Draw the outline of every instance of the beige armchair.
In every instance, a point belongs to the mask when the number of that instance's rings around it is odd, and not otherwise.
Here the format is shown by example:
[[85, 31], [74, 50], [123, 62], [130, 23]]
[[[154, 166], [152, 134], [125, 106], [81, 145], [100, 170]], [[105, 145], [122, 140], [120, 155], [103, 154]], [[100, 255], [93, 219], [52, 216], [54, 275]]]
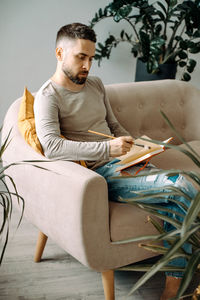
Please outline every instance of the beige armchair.
[[[40, 261], [47, 238], [49, 237], [62, 248], [86, 266], [102, 273], [105, 296], [106, 300], [114, 300], [114, 269], [151, 257], [152, 253], [138, 247], [138, 243], [129, 243], [121, 245], [116, 244], [112, 242], [141, 235], [155, 233], [155, 229], [146, 220], [147, 213], [136, 207], [126, 204], [109, 202], [108, 198], [106, 181], [96, 173], [73, 162], [61, 161], [36, 163], [47, 168], [51, 171], [47, 171], [34, 167], [30, 164], [25, 164], [9, 168], [7, 173], [13, 177], [19, 193], [25, 200], [25, 217], [38, 228], [39, 234], [35, 258], [36, 262]], [[162, 140], [174, 134], [166, 124], [160, 113], [160, 109], [164, 111], [185, 139], [200, 153], [200, 124], [199, 120], [200, 102], [200, 91], [187, 83], [173, 80], [131, 83], [107, 85], [106, 88], [114, 113], [123, 126], [134, 136], [139, 136], [145, 134], [153, 138]], [[17, 120], [20, 98], [11, 105], [5, 118], [2, 135], [3, 140], [12, 127], [12, 140], [3, 157], [3, 164], [25, 160], [39, 160], [46, 161], [45, 157], [35, 152], [23, 139], [18, 130]], [[166, 152], [156, 157], [152, 160], [158, 167], [169, 168], [194, 169], [193, 163], [174, 150], [167, 150]], [[175, 137], [174, 143], [180, 143]]]

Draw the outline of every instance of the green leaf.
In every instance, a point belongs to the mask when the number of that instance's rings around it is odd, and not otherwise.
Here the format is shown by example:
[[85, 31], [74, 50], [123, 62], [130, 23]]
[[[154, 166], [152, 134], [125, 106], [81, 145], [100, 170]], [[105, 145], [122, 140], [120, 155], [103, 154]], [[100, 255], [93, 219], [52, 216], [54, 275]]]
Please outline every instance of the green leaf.
[[127, 17], [129, 17], [127, 16], [131, 13], [132, 9], [132, 6], [130, 5], [123, 5], [123, 6], [119, 8], [114, 16], [114, 18], [113, 18], [115, 22], [118, 22], [123, 19]]
[[124, 30], [122, 30], [120, 34], [121, 39], [123, 39], [124, 35]]
[[138, 55], [138, 51], [133, 47], [131, 50], [131, 52], [134, 56], [135, 57], [139, 56]]
[[5, 140], [1, 146], [0, 149], [0, 158], [1, 158], [4, 152], [10, 143], [11, 142], [10, 137], [12, 130], [12, 128], [11, 128]]
[[175, 0], [171, 0], [166, 2], [169, 3], [169, 7], [172, 8], [177, 5], [177, 2], [179, 1]]
[[163, 227], [164, 226], [161, 226], [159, 222], [155, 219], [154, 220], [153, 216], [149, 216], [148, 218], [148, 222], [149, 220], [152, 224], [160, 234], [166, 233], [165, 232], [165, 231]]
[[177, 300], [181, 297], [191, 281], [195, 272], [196, 272], [198, 264], [200, 263], [200, 249], [197, 249], [191, 256], [191, 257], [187, 264], [182, 281], [181, 282], [179, 289], [175, 298], [174, 299], [174, 300], [177, 299]]
[[[174, 147], [173, 145], [167, 145], [167, 147], [176, 149], [184, 153], [189, 157], [196, 163], [199, 168], [200, 166], [200, 161], [198, 159], [200, 159], [200, 155], [189, 145], [186, 141], [178, 132], [167, 116], [163, 111], [161, 111], [161, 115], [162, 115], [165, 121], [173, 131], [182, 143], [189, 149], [192, 153], [183, 151], [183, 149], [181, 147], [177, 146]], [[196, 156], [193, 156], [192, 154], [193, 153]], [[190, 76], [189, 73], [188, 75]], [[197, 157], [197, 160], [196, 158]]]
[[189, 39], [188, 44], [189, 48], [194, 48], [196, 46], [195, 42], [194, 42], [190, 40]]
[[[170, 214], [174, 215], [173, 214], [178, 216], [184, 218], [184, 214], [183, 214], [179, 212], [175, 212], [171, 209], [169, 209], [161, 205], [147, 204], [145, 203], [144, 205], [143, 202], [141, 206], [145, 208], [145, 209], [148, 208], [156, 211], [159, 210], [159, 212], [165, 212], [169, 214]], [[173, 194], [174, 193], [171, 193], [171, 197]], [[156, 207], [157, 205], [157, 209]]]
[[[136, 263], [134, 264], [133, 264], [119, 268], [117, 268], [117, 270], [124, 271], [135, 271], [142, 272], [149, 271], [152, 267], [154, 265], [150, 264], [144, 264]], [[184, 272], [185, 268], [180, 268], [182, 267], [176, 266], [167, 265], [165, 266], [160, 268], [159, 271], [166, 272], [176, 272], [181, 271], [179, 272]]]
[[200, 42], [198, 43], [195, 44], [195, 42], [193, 47], [190, 47], [189, 52], [193, 54], [199, 53], [200, 51]]
[[163, 267], [168, 264], [168, 262], [178, 257], [183, 257], [186, 255], [182, 254], [176, 254], [177, 250], [185, 243], [191, 234], [191, 231], [190, 231], [181, 239], [176, 241], [170, 248], [166, 254], [156, 263], [152, 266], [149, 271], [144, 274], [136, 283], [130, 291], [128, 295], [128, 296], [132, 294], [140, 287], [149, 279]]
[[[177, 235], [180, 235], [181, 229], [177, 229], [172, 231], [160, 234], [154, 235], [150, 235], [140, 236], [124, 240], [115, 241], [111, 242], [113, 245], [118, 244], [118, 245], [123, 244], [148, 240], [155, 241], [164, 241], [162, 240], [168, 241], [169, 244], [171, 244], [177, 240]], [[180, 252], [183, 253], [182, 249], [181, 248]], [[143, 244], [139, 244], [142, 246], [143, 248]], [[198, 230], [199, 226], [198, 228], [195, 230]]]
[[98, 46], [100, 49], [104, 49], [104, 45], [102, 43], [98, 42]]
[[9, 203], [9, 198], [5, 196], [2, 194], [0, 194], [1, 203], [3, 210], [3, 219], [1, 225], [0, 231], [0, 235], [1, 235], [5, 228], [7, 220], [9, 213], [9, 207], [10, 201]]
[[198, 30], [196, 30], [193, 35], [195, 39], [196, 38], [199, 38], [200, 36], [200, 29]]
[[166, 15], [167, 11], [164, 5], [159, 1], [157, 1], [157, 3], [162, 9], [165, 13]]
[[[157, 212], [154, 210], [149, 209], [146, 207], [144, 207], [145, 210], [151, 213], [155, 216], [156, 216], [162, 220], [167, 222], [171, 224], [176, 228], [179, 229], [181, 228], [181, 223], [178, 221], [174, 219], [169, 217]], [[141, 203], [140, 205], [137, 206], [142, 207]]]
[[139, 247], [141, 247], [149, 251], [154, 252], [160, 254], [165, 254], [168, 250], [168, 248], [158, 245], [150, 244], [140, 244]]
[[99, 17], [102, 18], [103, 14], [103, 12], [101, 8], [100, 8], [98, 12], [99, 12]]
[[159, 15], [160, 19], [160, 21], [165, 21], [165, 16], [162, 12], [158, 10], [157, 13]]
[[196, 61], [192, 59], [189, 59], [187, 67], [187, 71], [190, 73], [192, 73], [193, 72], [196, 65]]
[[160, 33], [162, 29], [162, 25], [161, 24], [157, 24], [159, 25], [156, 25], [155, 30], [155, 34], [158, 35], [160, 34], [158, 33]]
[[129, 42], [130, 41], [130, 37], [126, 32], [125, 34], [126, 38]]
[[164, 39], [159, 37], [159, 38], [154, 39], [150, 42], [150, 46], [152, 47], [159, 48], [165, 44], [165, 40]]
[[177, 41], [180, 41], [184, 39], [180, 36], [176, 36], [174, 39]]
[[[151, 175], [165, 174], [165, 176], [175, 176], [180, 174], [182, 175], [186, 175], [188, 176], [195, 182], [200, 186], [200, 173], [193, 171], [185, 171], [178, 169], [175, 170], [173, 169], [169, 170], [159, 170], [153, 171], [152, 170]], [[137, 176], [138, 177], [149, 176], [149, 171], [146, 171], [144, 170], [141, 175], [141, 171], [139, 174], [131, 176], [121, 176], [120, 178], [125, 180], [128, 178], [133, 178]], [[175, 145], [174, 145], [169, 148], [175, 149], [178, 151], [180, 151], [180, 147]], [[116, 176], [113, 176], [110, 178], [114, 179], [118, 179], [120, 177]]]
[[187, 53], [183, 51], [180, 51], [178, 54], [178, 56], [182, 59], [186, 59], [187, 57]]
[[124, 240], [115, 241], [111, 242], [111, 244], [116, 245], [126, 244], [130, 243], [143, 241], [146, 240], [157, 240], [161, 239], [161, 238], [160, 234], [156, 235], [153, 235], [141, 236], [128, 239]]
[[182, 80], [186, 81], [190, 81], [191, 79], [190, 73], [189, 75], [187, 72], [184, 72], [182, 79]]
[[185, 217], [182, 225], [181, 236], [184, 236], [188, 230], [189, 230], [196, 218], [199, 213], [200, 209], [200, 192], [198, 192], [196, 196], [192, 202], [187, 212], [187, 215]]
[[0, 267], [2, 263], [2, 262], [5, 252], [5, 250], [7, 246], [9, 234], [9, 227], [8, 227], [6, 232], [6, 236], [5, 240], [3, 244], [3, 248], [1, 252], [0, 261]]
[[[152, 188], [147, 190], [135, 191], [130, 191], [134, 194], [134, 198], [124, 198], [120, 197], [120, 201], [122, 201], [128, 203], [136, 203], [139, 205], [146, 204], [156, 205], [155, 206], [155, 210], [156, 208], [158, 203], [154, 203], [152, 204], [151, 198], [152, 199], [159, 198], [164, 199], [169, 196], [176, 196], [176, 195], [181, 196], [190, 201], [192, 201], [191, 200], [190, 196], [185, 193], [177, 187], [173, 186], [166, 186], [162, 188], [161, 187], [157, 188]], [[176, 202], [176, 199], [172, 199], [169, 197], [169, 201]], [[179, 204], [181, 205], [185, 208], [184, 204], [183, 203]], [[123, 178], [132, 178], [129, 176], [127, 176]], [[146, 175], [142, 174], [143, 177], [149, 175]], [[152, 176], [152, 174], [148, 176]]]
[[107, 16], [108, 13], [107, 6], [104, 8], [104, 14], [103, 12], [104, 16]]
[[178, 63], [180, 67], [184, 67], [188, 64], [184, 61], [181, 61]]
[[187, 41], [181, 40], [179, 44], [180, 46], [183, 50], [187, 50], [188, 46], [188, 45]]

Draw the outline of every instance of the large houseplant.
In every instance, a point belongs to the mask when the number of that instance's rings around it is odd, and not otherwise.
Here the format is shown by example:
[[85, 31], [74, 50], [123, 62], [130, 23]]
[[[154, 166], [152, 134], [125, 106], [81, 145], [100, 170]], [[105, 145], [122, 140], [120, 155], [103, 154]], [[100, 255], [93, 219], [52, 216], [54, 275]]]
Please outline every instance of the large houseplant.
[[[13, 164], [2, 166], [2, 156], [9, 144], [9, 142], [10, 132], [7, 137], [3, 143], [0, 147], [0, 181], [1, 185], [0, 196], [0, 215], [2, 218], [0, 221], [0, 265], [1, 265], [5, 252], [8, 241], [9, 235], [9, 226], [13, 210], [13, 198], [16, 198], [18, 202], [21, 212], [21, 214], [19, 220], [18, 227], [20, 224], [23, 216], [24, 208], [24, 200], [18, 193], [15, 183], [10, 175], [6, 175], [6, 169], [10, 168]], [[8, 183], [9, 181], [9, 187], [6, 182], [6, 178]]]
[[[160, 189], [155, 188], [147, 192], [143, 191], [139, 191], [137, 196], [132, 199], [121, 199], [122, 202], [127, 202], [130, 204], [138, 206], [143, 209], [148, 211], [151, 215], [148, 220], [156, 227], [158, 234], [153, 236], [149, 236], [137, 237], [133, 239], [122, 241], [113, 242], [113, 244], [118, 244], [132, 242], [141, 242], [140, 246], [146, 249], [163, 255], [156, 262], [148, 265], [135, 264], [120, 268], [120, 270], [139, 271], [147, 271], [136, 283], [130, 292], [130, 295], [141, 286], [158, 271], [183, 271], [184, 273], [183, 279], [177, 295], [173, 300], [178, 300], [182, 296], [192, 279], [194, 275], [200, 268], [200, 185], [200, 171], [195, 171], [169, 170], [157, 170], [150, 174], [152, 175], [164, 173], [167, 176], [174, 176], [178, 174], [187, 175], [199, 188], [199, 189], [194, 199], [184, 194], [191, 203], [189, 207], [184, 206], [186, 213], [183, 222], [177, 219], [167, 217], [160, 212], [167, 210], [164, 208], [160, 207], [158, 212], [158, 205], [145, 203], [144, 200], [153, 197], [163, 197], [164, 192]], [[166, 147], [175, 149], [187, 155], [197, 166], [200, 170], [200, 156], [183, 138], [177, 131], [165, 114], [161, 112], [164, 118], [175, 134], [181, 141], [185, 147], [168, 144]], [[188, 263], [185, 269], [168, 265], [171, 260], [178, 257], [185, 257]], [[154, 218], [155, 216], [170, 223], [174, 226], [174, 230], [167, 233]], [[183, 191], [176, 187], [169, 186], [164, 194], [173, 195], [183, 195]], [[145, 244], [145, 240], [150, 240], [154, 241], [164, 240], [168, 241], [170, 247], [168, 248], [152, 243]], [[192, 254], [185, 253], [181, 246], [187, 241], [192, 244], [193, 250]], [[200, 283], [198, 286], [190, 296], [194, 300], [200, 299]], [[141, 174], [136, 176], [148, 176], [148, 172]], [[125, 176], [124, 181], [131, 176]], [[175, 213], [172, 211], [168, 210], [169, 213]], [[161, 143], [157, 141], [152, 141], [156, 143]], [[170, 201], [175, 201], [172, 197]]]
[[90, 23], [92, 28], [102, 20], [107, 18], [111, 18], [116, 22], [123, 20], [129, 24], [131, 32], [126, 32], [123, 28], [118, 38], [110, 34], [104, 43], [98, 43], [95, 58], [100, 65], [103, 58], [109, 59], [112, 49], [122, 42], [126, 42], [130, 44], [130, 49], [134, 57], [138, 57], [139, 61], [145, 64], [148, 73], [158, 73], [162, 67], [166, 65], [175, 66], [175, 73], [177, 65], [183, 69], [183, 74], [181, 79], [187, 81], [191, 80], [191, 75], [196, 65], [195, 59], [191, 58], [191, 54], [195, 54], [200, 52], [200, 24], [199, 20], [200, 12], [200, 4], [199, 0], [180, 1], [174, 0], [155, 1], [143, 0], [113, 0], [104, 9], [100, 8]]
[[[8, 243], [9, 235], [9, 227], [13, 211], [13, 203], [17, 201], [19, 208], [20, 212], [19, 221], [17, 227], [18, 228], [21, 223], [24, 214], [25, 202], [18, 192], [16, 185], [13, 179], [10, 175], [6, 174], [6, 170], [11, 167], [23, 164], [30, 164], [35, 167], [40, 169], [50, 171], [46, 168], [33, 163], [42, 162], [48, 162], [50, 161], [36, 160], [27, 160], [16, 162], [11, 163], [2, 165], [2, 156], [4, 152], [9, 145], [11, 141], [11, 130], [5, 140], [0, 146], [0, 187], [1, 185], [0, 192], [0, 266], [1, 266], [5, 252]], [[1, 132], [2, 127], [0, 131]]]

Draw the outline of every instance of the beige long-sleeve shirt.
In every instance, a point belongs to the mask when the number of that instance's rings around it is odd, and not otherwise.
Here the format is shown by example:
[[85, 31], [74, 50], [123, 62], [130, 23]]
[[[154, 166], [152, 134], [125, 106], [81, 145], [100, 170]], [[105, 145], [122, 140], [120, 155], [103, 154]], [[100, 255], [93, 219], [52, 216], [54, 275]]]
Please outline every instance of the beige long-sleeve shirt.
[[[36, 125], [36, 131], [46, 157], [50, 159], [60, 159], [76, 161], [79, 160], [85, 160], [88, 167], [93, 169], [104, 164], [110, 160], [109, 153], [109, 139], [89, 133], [88, 130], [92, 130], [110, 135], [120, 136], [129, 134], [117, 121], [113, 113], [103, 85], [101, 81], [98, 77], [89, 76], [82, 90], [78, 92], [72, 92], [50, 80], [49, 80], [41, 87], [36, 96], [34, 104], [35, 121]], [[60, 136], [63, 135], [65, 139]]]

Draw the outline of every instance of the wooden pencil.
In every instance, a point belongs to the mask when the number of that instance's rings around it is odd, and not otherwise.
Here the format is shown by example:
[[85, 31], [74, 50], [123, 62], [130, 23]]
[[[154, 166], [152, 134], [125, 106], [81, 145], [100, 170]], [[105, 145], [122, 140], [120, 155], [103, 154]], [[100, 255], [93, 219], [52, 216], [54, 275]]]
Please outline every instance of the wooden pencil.
[[[101, 136], [107, 137], [113, 139], [117, 138], [116, 137], [102, 133], [91, 130], [88, 130], [89, 133], [91, 133]], [[135, 146], [143, 147], [143, 148], [147, 146], [140, 144], [138, 144], [134, 143]], [[147, 147], [150, 149], [150, 148], [148, 145]]]

